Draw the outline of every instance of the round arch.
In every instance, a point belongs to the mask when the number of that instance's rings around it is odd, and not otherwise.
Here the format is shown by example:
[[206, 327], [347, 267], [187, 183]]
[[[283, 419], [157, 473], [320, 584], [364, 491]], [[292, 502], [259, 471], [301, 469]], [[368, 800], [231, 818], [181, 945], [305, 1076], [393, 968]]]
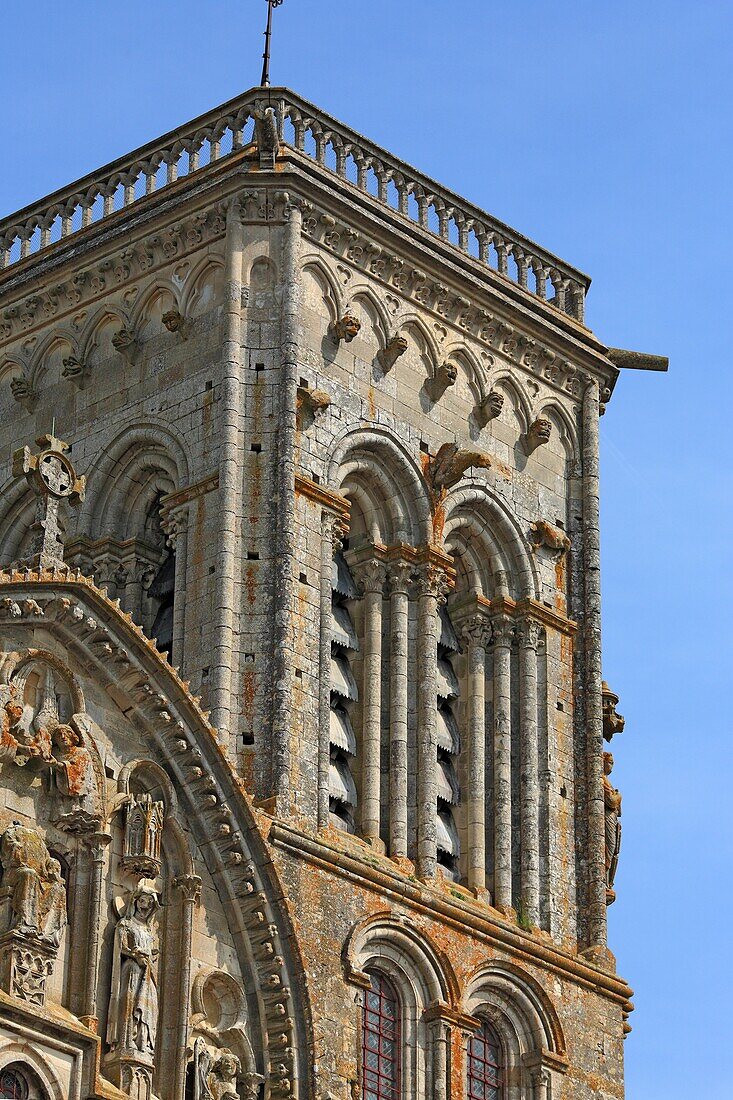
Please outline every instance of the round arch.
[[486, 569], [482, 570], [483, 582], [493, 587], [493, 592], [485, 591], [486, 595], [495, 594], [514, 598], [539, 598], [539, 579], [529, 546], [514, 518], [492, 492], [485, 482], [476, 480], [467, 485], [463, 483], [450, 492], [445, 501], [444, 541], [447, 547], [477, 546], [476, 559], [487, 562]]

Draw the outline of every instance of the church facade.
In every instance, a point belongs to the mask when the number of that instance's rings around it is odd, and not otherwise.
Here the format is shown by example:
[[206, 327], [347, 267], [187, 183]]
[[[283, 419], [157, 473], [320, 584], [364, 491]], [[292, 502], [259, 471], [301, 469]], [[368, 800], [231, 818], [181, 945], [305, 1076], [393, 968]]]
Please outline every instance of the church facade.
[[0, 1096], [28, 1100], [402, 1100], [573, 1100], [623, 1097], [623, 1047], [631, 994], [606, 943], [607, 912], [620, 848], [620, 801], [603, 744], [624, 728], [601, 668], [599, 544], [599, 421], [622, 367], [660, 365], [602, 345], [582, 320], [588, 277], [281, 87], [253, 90], [0, 223]]

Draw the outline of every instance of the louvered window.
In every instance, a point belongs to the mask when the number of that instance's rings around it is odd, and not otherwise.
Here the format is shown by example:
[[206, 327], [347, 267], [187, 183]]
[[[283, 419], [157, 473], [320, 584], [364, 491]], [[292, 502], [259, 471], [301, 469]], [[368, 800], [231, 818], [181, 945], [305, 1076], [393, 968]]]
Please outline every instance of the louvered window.
[[437, 856], [439, 864], [447, 876], [455, 880], [459, 874], [459, 840], [452, 810], [459, 802], [459, 789], [456, 767], [460, 747], [458, 727], [454, 709], [458, 701], [459, 686], [452, 662], [453, 655], [459, 650], [458, 640], [447, 612], [441, 607], [440, 612], [441, 631], [438, 644], [437, 663], [437, 744], [436, 777], [437, 800], [436, 811]]
[[362, 1100], [398, 1100], [400, 1089], [401, 1037], [399, 1000], [393, 987], [381, 974], [370, 974], [371, 987], [365, 994], [362, 1022]]
[[358, 687], [351, 669], [350, 656], [359, 649], [355, 628], [346, 604], [359, 594], [343, 554], [339, 553], [334, 556], [332, 575], [331, 667], [330, 675], [331, 703], [330, 726], [329, 793], [330, 821], [340, 829], [353, 832], [357, 795], [351, 767], [357, 750], [349, 710], [358, 700]]

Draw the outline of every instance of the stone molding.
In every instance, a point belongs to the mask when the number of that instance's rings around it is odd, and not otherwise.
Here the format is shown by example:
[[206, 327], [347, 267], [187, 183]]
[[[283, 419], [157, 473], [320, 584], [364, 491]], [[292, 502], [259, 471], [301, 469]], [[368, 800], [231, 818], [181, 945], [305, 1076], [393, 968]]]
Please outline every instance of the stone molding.
[[[82, 574], [54, 569], [39, 573], [29, 570], [0, 572], [0, 605], [7, 613], [12, 606], [13, 628], [42, 626], [75, 652], [104, 691], [114, 686], [118, 698], [122, 693], [128, 704], [128, 717], [151, 739], [175, 776], [179, 791], [189, 800], [188, 815], [195, 832], [200, 829], [201, 852], [213, 849], [217, 865], [209, 867], [212, 873], [225, 876], [247, 939], [257, 976], [262, 1008], [262, 1024], [271, 1040], [263, 1040], [268, 1086], [268, 1097], [297, 1096], [296, 1040], [297, 1016], [308, 1012], [307, 1001], [296, 984], [306, 980], [291, 972], [284, 956], [292, 941], [286, 916], [271, 905], [270, 896], [280, 895], [281, 887], [264, 881], [273, 874], [260, 828], [249, 796], [243, 791], [196, 696], [132, 619]], [[288, 1036], [287, 1046], [275, 1048], [284, 1033]], [[40, 609], [40, 614], [27, 608], [31, 604]], [[292, 1005], [295, 992], [300, 1006]], [[195, 895], [196, 882], [188, 884]], [[155, 677], [158, 690], [150, 683]]]

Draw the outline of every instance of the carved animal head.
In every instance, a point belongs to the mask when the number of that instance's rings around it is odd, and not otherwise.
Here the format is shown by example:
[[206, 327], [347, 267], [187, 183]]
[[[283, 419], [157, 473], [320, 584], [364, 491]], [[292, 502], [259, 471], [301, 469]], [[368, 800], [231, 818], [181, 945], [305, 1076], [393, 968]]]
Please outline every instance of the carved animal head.
[[347, 343], [351, 342], [359, 333], [361, 326], [360, 321], [353, 314], [346, 312], [344, 316], [330, 326], [331, 333], [336, 342], [343, 340]]

